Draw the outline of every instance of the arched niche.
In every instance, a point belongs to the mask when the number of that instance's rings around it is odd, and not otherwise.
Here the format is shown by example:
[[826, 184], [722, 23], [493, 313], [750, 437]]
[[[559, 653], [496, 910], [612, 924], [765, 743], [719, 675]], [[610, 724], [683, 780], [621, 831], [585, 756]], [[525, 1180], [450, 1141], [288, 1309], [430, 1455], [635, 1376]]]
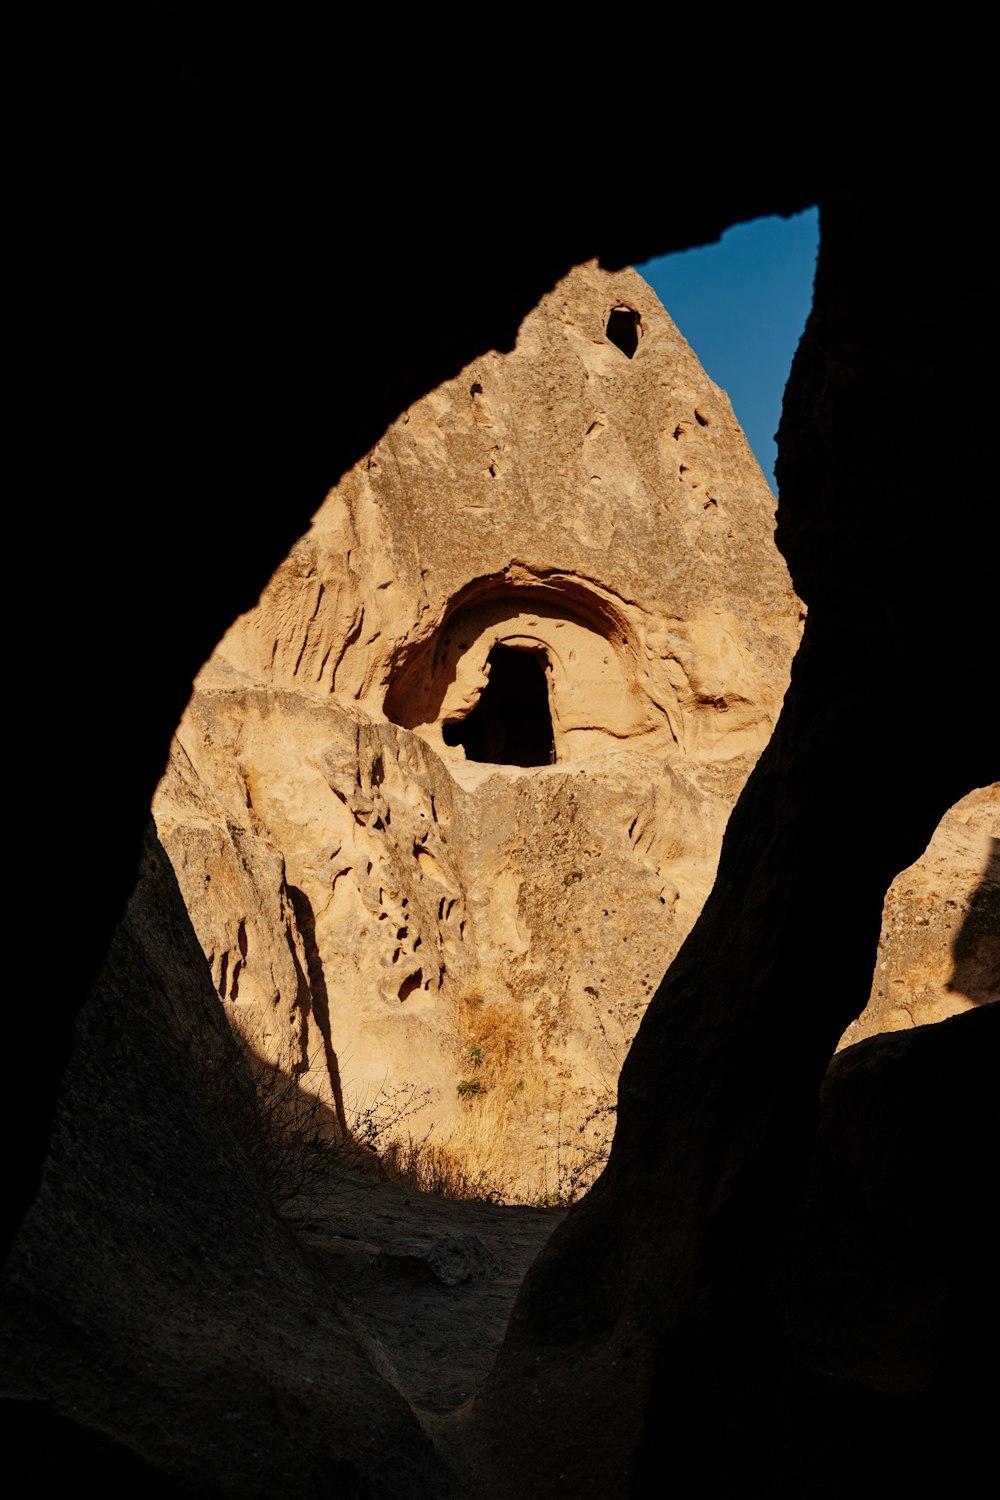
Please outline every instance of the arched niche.
[[437, 630], [394, 675], [383, 703], [387, 718], [418, 733], [447, 758], [521, 767], [564, 764], [650, 729], [649, 703], [636, 684], [636, 651], [625, 619], [609, 602], [576, 579], [530, 585], [495, 579], [471, 586], [451, 606]]

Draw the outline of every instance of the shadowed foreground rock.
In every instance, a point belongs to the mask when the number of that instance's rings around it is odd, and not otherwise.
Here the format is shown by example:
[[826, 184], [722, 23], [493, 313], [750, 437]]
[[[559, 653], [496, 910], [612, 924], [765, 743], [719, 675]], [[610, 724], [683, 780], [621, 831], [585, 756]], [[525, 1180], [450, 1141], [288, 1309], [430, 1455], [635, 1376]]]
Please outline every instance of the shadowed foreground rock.
[[43, 1483], [89, 1482], [106, 1494], [133, 1494], [159, 1482], [165, 1494], [447, 1496], [453, 1489], [411, 1410], [372, 1365], [290, 1231], [276, 1216], [249, 1168], [245, 1146], [212, 1096], [212, 1080], [240, 1065], [167, 858], [150, 830], [140, 881], [80, 1024], [41, 1189], [8, 1262], [3, 1311], [6, 1387], [19, 1395], [9, 1406], [8, 1462]]

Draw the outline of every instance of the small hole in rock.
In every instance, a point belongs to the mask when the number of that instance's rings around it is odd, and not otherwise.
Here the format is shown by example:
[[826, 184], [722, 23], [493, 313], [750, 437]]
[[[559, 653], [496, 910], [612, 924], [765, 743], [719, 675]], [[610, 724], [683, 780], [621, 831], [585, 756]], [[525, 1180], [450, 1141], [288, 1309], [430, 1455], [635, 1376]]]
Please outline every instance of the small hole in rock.
[[631, 307], [622, 306], [613, 308], [609, 316], [606, 332], [608, 339], [630, 359], [634, 356], [637, 348], [641, 329], [639, 314]]
[[422, 982], [422, 970], [419, 969], [403, 980], [399, 987], [398, 996], [400, 1002], [404, 1002], [413, 992], [419, 988]]

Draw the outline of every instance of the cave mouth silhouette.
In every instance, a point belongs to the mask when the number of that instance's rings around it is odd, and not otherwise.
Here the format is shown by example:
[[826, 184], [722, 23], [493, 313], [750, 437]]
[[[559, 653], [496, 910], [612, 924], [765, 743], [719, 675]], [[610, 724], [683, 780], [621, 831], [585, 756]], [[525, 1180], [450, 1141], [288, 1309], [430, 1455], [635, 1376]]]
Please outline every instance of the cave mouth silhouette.
[[620, 306], [612, 309], [609, 315], [606, 331], [607, 338], [630, 359], [634, 357], [642, 329], [640, 315], [632, 307]]
[[468, 761], [531, 767], [551, 765], [556, 759], [546, 668], [549, 660], [543, 649], [517, 648], [496, 644], [488, 654], [489, 680], [471, 713], [462, 721], [443, 725], [444, 742], [450, 746], [462, 745]]

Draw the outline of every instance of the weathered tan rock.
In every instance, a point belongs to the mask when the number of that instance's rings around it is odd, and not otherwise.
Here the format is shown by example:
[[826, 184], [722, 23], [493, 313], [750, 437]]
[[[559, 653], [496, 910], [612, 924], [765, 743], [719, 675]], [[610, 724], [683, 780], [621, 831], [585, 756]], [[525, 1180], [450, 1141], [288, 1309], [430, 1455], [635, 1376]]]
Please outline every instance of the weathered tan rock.
[[[326, 1098], [369, 1101], [384, 1087], [415, 1082], [430, 1095], [421, 1120], [524, 1192], [550, 1192], [580, 1158], [564, 1149], [590, 1111], [613, 1099], [617, 1073], [647, 1002], [708, 895], [730, 807], [776, 722], [800, 625], [800, 609], [773, 541], [774, 502], [722, 391], [712, 384], [648, 286], [631, 270], [611, 275], [592, 266], [575, 269], [526, 320], [512, 354], [485, 356], [408, 411], [333, 491], [254, 609], [233, 626], [200, 676], [155, 803], [155, 815], [224, 1003], [243, 1028]], [[613, 310], [637, 338], [631, 354], [607, 336]]]
[[898, 875], [887, 892], [871, 997], [864, 1012], [846, 1030], [839, 1046], [843, 1047], [871, 1035], [939, 1021], [981, 1004], [1000, 999], [1000, 783], [972, 791], [945, 815], [921, 859]]

